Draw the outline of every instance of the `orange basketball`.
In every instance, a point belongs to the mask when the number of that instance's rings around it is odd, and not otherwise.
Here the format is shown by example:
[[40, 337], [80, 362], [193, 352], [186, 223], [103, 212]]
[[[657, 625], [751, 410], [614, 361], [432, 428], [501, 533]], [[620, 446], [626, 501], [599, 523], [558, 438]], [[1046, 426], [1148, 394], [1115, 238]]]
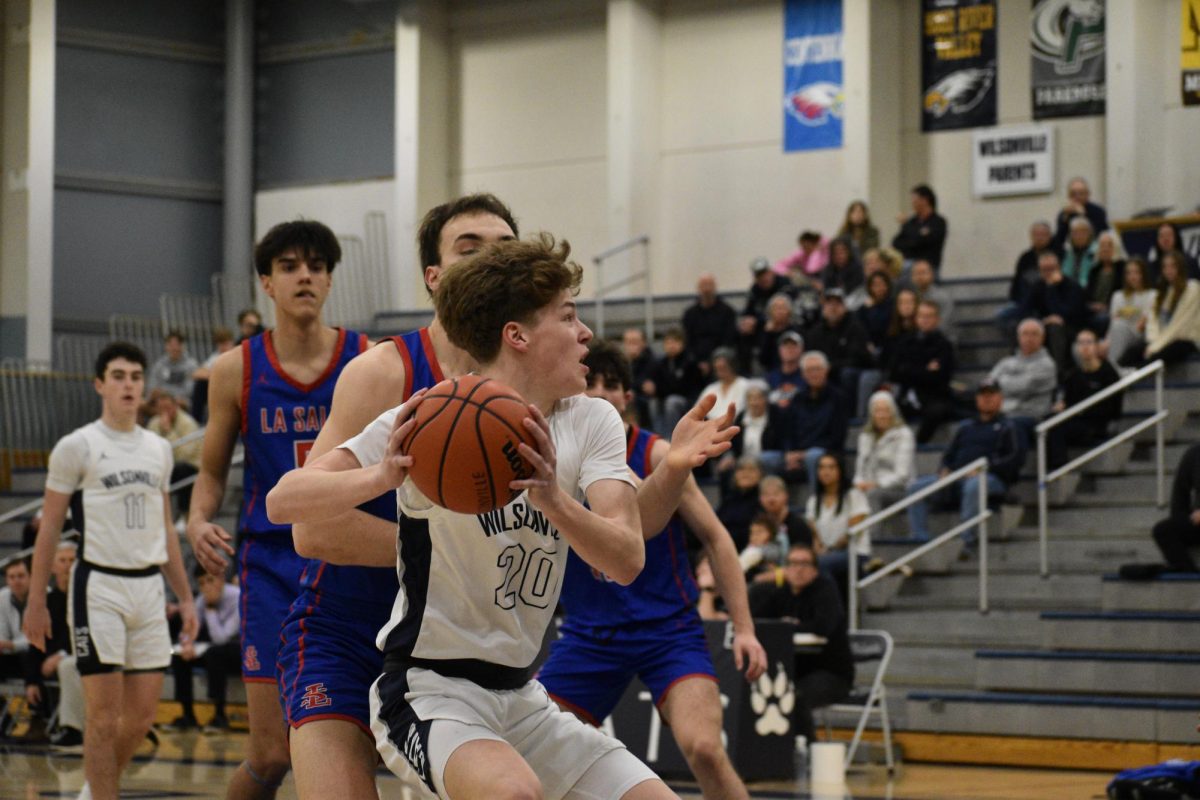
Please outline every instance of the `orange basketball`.
[[520, 454], [517, 447], [522, 441], [536, 449], [535, 439], [522, 422], [530, 416], [524, 401], [514, 390], [496, 381], [473, 375], [442, 381], [429, 390], [415, 412], [415, 426], [402, 443], [402, 451], [414, 459], [409, 475], [424, 495], [442, 507], [463, 514], [481, 514], [506, 505], [520, 493], [509, 489], [510, 481], [528, 478], [533, 472], [531, 465]]

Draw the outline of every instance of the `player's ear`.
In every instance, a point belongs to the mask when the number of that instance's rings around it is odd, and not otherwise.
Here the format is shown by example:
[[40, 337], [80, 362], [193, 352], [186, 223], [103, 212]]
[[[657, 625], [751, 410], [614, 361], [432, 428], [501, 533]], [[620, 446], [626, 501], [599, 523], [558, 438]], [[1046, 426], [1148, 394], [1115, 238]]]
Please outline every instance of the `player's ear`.
[[624, 398], [627, 406], [633, 403], [634, 398], [634, 394], [632, 390], [626, 389], [624, 393]]
[[258, 279], [261, 287], [266, 294], [273, 299], [274, 299], [271, 275], [263, 275], [259, 274]]
[[435, 291], [440, 280], [441, 267], [438, 264], [424, 267], [423, 278], [426, 286], [431, 292]]
[[505, 324], [502, 330], [502, 343], [515, 349], [521, 352], [525, 352], [529, 345], [527, 333], [524, 327], [519, 323], [515, 321], [510, 321]]

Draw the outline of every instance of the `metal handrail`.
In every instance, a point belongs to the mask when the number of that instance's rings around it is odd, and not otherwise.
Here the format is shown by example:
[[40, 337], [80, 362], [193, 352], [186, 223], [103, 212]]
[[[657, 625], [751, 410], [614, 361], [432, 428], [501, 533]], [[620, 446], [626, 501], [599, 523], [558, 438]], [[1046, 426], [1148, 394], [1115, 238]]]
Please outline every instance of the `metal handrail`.
[[[36, 499], [10, 510], [0, 515], [0, 524], [16, 519], [31, 511], [35, 513], [41, 510], [44, 502], [40, 499]], [[202, 438], [206, 430], [205, 426], [184, 436], [172, 443], [172, 451], [176, 450], [181, 447]], [[168, 492], [173, 493], [179, 488], [189, 485], [198, 477], [194, 475], [183, 479], [169, 487]], [[238, 463], [239, 457], [235, 457], [234, 463]]]
[[[987, 504], [987, 484], [988, 462], [986, 457], [981, 457], [949, 473], [933, 483], [851, 526], [848, 532], [848, 608], [849, 630], [858, 630], [858, 592], [890, 575], [921, 556], [960, 535], [971, 527], [978, 526], [980, 587], [980, 614], [989, 611], [987, 576], [988, 567], [987, 548], [988, 544], [987, 521], [993, 515]], [[948, 531], [921, 545], [863, 579], [858, 579], [858, 560], [854, 548], [854, 539], [869, 529], [946, 487], [979, 472], [979, 513], [955, 526]]]
[[[654, 336], [653, 311], [653, 301], [651, 289], [651, 276], [649, 250], [650, 237], [646, 234], [642, 234], [604, 250], [593, 258], [597, 275], [595, 293], [595, 324], [597, 337], [603, 338], [605, 334], [604, 305], [603, 298], [612, 291], [639, 281], [644, 281], [644, 296], [645, 335], [648, 341], [653, 341]], [[643, 249], [644, 265], [642, 270], [631, 274], [610, 284], [604, 284], [604, 264], [609, 259], [640, 245]]]
[[[1050, 484], [1152, 426], [1156, 427], [1156, 462], [1157, 506], [1165, 506], [1165, 436], [1163, 422], [1170, 415], [1163, 402], [1164, 382], [1164, 362], [1156, 360], [1037, 425], [1035, 429], [1037, 437], [1037, 476], [1040, 574], [1045, 578], [1049, 576], [1048, 538], [1048, 490]], [[1155, 376], [1155, 412], [1148, 418], [1112, 436], [1066, 464], [1052, 471], [1047, 471], [1046, 456], [1046, 439], [1049, 431], [1071, 418], [1151, 375]]]

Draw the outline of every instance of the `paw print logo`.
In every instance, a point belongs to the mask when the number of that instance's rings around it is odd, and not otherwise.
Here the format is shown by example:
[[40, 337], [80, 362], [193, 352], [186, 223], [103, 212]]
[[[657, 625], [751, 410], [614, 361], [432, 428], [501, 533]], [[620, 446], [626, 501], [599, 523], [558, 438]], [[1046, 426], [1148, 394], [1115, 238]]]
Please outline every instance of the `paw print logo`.
[[759, 736], [776, 735], [786, 735], [790, 730], [790, 715], [794, 707], [795, 700], [793, 683], [789, 680], [783, 664], [777, 663], [775, 678], [769, 669], [751, 685], [750, 701], [751, 707], [758, 718], [755, 723], [755, 730]]

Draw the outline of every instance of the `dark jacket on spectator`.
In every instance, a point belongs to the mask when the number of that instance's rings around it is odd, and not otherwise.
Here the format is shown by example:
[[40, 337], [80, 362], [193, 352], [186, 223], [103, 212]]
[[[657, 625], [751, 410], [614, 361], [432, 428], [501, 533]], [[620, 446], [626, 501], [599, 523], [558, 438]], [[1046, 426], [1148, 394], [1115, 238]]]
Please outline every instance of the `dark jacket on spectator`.
[[815, 634], [827, 638], [827, 643], [817, 653], [797, 653], [795, 661], [797, 677], [820, 670], [827, 671], [853, 682], [855, 669], [847, 633], [847, 619], [836, 584], [828, 577], [821, 575], [797, 594], [786, 583], [780, 587], [772, 583], [757, 583], [752, 586], [749, 593], [749, 604], [754, 618], [775, 619], [790, 618], [798, 621], [796, 631]]
[[787, 276], [772, 272], [774, 279], [772, 284], [769, 288], [764, 290], [758, 286], [757, 281], [752, 282], [747, 294], [746, 302], [741, 312], [742, 316], [755, 316], [760, 322], [765, 319], [768, 301], [777, 293], [784, 293], [791, 297], [795, 297], [796, 289]]
[[946, 219], [935, 212], [923, 222], [914, 214], [905, 221], [892, 241], [892, 246], [899, 250], [905, 259], [914, 260], [923, 259], [928, 261], [936, 271], [940, 269], [944, 245], [948, 230]]
[[988, 458], [989, 470], [1002, 480], [1006, 486], [1012, 486], [1017, 480], [1025, 459], [1025, 436], [1003, 415], [999, 415], [990, 422], [984, 422], [977, 416], [963, 422], [956, 431], [954, 436], [942, 459], [942, 466], [950, 470], [955, 470], [981, 457]]
[[725, 301], [718, 297], [712, 306], [706, 308], [697, 302], [684, 311], [682, 325], [686, 338], [686, 349], [697, 362], [710, 360], [713, 351], [719, 347], [735, 347], [738, 339], [736, 313]]
[[1010, 283], [1008, 295], [1010, 301], [1019, 305], [1023, 303], [1032, 287], [1040, 278], [1038, 266], [1038, 261], [1042, 252], [1054, 252], [1061, 261], [1062, 255], [1061, 249], [1053, 245], [1040, 252], [1031, 247], [1022, 253], [1017, 260], [1013, 277]]
[[1200, 444], [1188, 447], [1178, 464], [1172, 486], [1170, 501], [1170, 517], [1179, 520], [1187, 520], [1192, 511], [1200, 508]]
[[1062, 280], [1052, 286], [1039, 279], [1031, 289], [1022, 308], [1022, 317], [1032, 317], [1040, 320], [1055, 314], [1061, 316], [1068, 327], [1078, 330], [1087, 324], [1088, 314], [1085, 295], [1078, 283], [1065, 276]]
[[41, 664], [50, 655], [62, 651], [71, 652], [68, 621], [67, 594], [52, 584], [48, 590], [46, 603], [51, 623], [50, 635], [46, 640], [44, 650], [39, 650], [31, 645], [24, 660], [26, 684], [41, 685], [45, 679], [41, 674]]
[[873, 360], [869, 350], [867, 333], [865, 329], [852, 314], [847, 313], [837, 327], [832, 327], [823, 317], [805, 332], [804, 337], [806, 351], [818, 351], [824, 354], [830, 363], [831, 373], [835, 378], [843, 367], [865, 368], [872, 366]]
[[[801, 332], [800, 326], [791, 325], [777, 331], [760, 330], [758, 344], [758, 359], [765, 372], [769, 372], [779, 366], [778, 340], [784, 332], [794, 331], [803, 335], [807, 344], [807, 336]], [[806, 343], [806, 349], [811, 349]]]
[[814, 397], [810, 389], [797, 393], [787, 408], [789, 415], [788, 432], [788, 450], [805, 450], [811, 447], [819, 447], [836, 454], [843, 451], [847, 432], [849, 409], [843, 395], [832, 385], [828, 385]]
[[664, 356], [656, 365], [652, 379], [655, 384], [655, 396], [662, 398], [672, 395], [679, 395], [694, 400], [706, 384], [694, 359], [686, 352], [674, 358]]
[[882, 349], [890, 325], [895, 303], [890, 300], [887, 302], [870, 305], [863, 305], [854, 312], [858, 320], [866, 332], [869, 342], [877, 349]]
[[758, 486], [742, 491], [732, 484], [723, 496], [716, 512], [718, 518], [729, 532], [738, 553], [747, 546], [750, 522], [761, 512]]
[[[1086, 372], [1080, 368], [1073, 369], [1064, 380], [1063, 403], [1069, 408], [1118, 381], [1119, 377], [1115, 369], [1109, 361], [1101, 360], [1100, 368], [1092, 372]], [[1122, 414], [1122, 394], [1119, 392], [1074, 417], [1086, 423], [1090, 432], [1094, 438], [1103, 436], [1111, 423]]]
[[784, 373], [781, 366], [777, 366], [766, 374], [765, 379], [769, 388], [772, 390], [779, 389], [783, 384], [787, 383], [792, 385], [799, 389], [805, 385], [802, 371], [798, 366], [794, 371]]
[[[927, 334], [917, 331], [905, 334], [895, 343], [891, 351], [891, 359], [886, 380], [899, 386], [901, 396], [911, 389], [923, 404], [936, 397], [946, 398], [952, 395], [950, 383], [956, 368], [954, 348], [949, 339], [939, 329]], [[928, 370], [929, 363], [935, 360], [939, 361], [939, 370]]]
[[[761, 437], [761, 450], [766, 451], [782, 451], [787, 448], [788, 438], [788, 414], [786, 410], [773, 404], [767, 404], [767, 421]], [[743, 444], [744, 420], [747, 412], [744, 410], [736, 416], [734, 424], [743, 429], [733, 438], [731, 450], [735, 456], [740, 457], [743, 453]]]
[[853, 258], [841, 268], [836, 267], [832, 262], [828, 263], [821, 274], [823, 288], [841, 288], [847, 296], [864, 283], [864, 272], [860, 263]]

